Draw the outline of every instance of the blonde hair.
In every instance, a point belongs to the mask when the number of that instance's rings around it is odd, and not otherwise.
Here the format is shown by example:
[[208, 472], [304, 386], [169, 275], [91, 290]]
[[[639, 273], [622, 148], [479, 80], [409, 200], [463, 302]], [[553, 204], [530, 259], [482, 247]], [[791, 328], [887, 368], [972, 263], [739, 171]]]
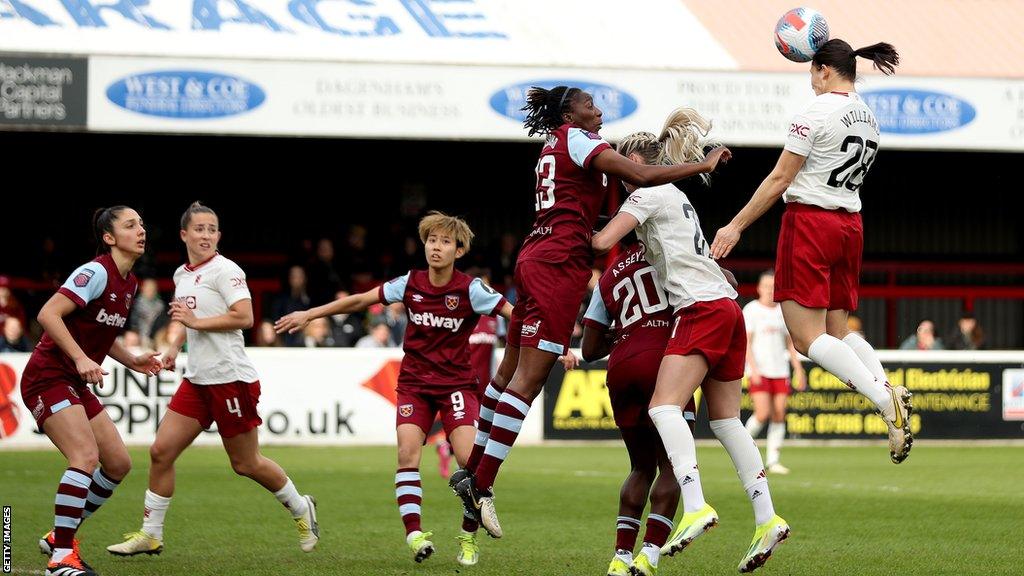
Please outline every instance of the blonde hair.
[[467, 223], [459, 217], [451, 216], [439, 211], [431, 211], [419, 221], [418, 231], [421, 241], [425, 244], [429, 235], [434, 232], [451, 235], [456, 241], [457, 247], [462, 247], [467, 254], [470, 249], [472, 240], [475, 236]]
[[[709, 144], [707, 137], [712, 124], [694, 109], [682, 107], [673, 111], [666, 120], [659, 136], [649, 132], [638, 132], [628, 135], [619, 142], [618, 149], [619, 153], [627, 157], [634, 153], [640, 155], [647, 165], [678, 164], [690, 162], [701, 162], [705, 159], [704, 147]], [[701, 178], [706, 184], [709, 180], [709, 174], [702, 174]]]

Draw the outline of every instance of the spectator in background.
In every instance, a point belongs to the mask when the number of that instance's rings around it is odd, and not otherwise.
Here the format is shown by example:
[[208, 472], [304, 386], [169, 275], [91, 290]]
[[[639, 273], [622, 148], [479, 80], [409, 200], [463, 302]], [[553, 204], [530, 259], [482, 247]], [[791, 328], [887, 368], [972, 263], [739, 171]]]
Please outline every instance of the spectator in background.
[[66, 275], [56, 248], [56, 244], [52, 237], [46, 237], [40, 246], [40, 250], [36, 258], [40, 279], [46, 281], [52, 282], [58, 285], [61, 283]]
[[931, 320], [925, 319], [918, 326], [915, 334], [910, 336], [903, 341], [900, 346], [900, 350], [943, 350], [944, 346], [940, 338], [936, 338], [934, 324]]
[[130, 350], [140, 349], [141, 345], [141, 337], [139, 333], [133, 330], [129, 329], [124, 332], [120, 338], [122, 346]]
[[2, 336], [0, 336], [0, 353], [7, 352], [30, 352], [32, 348], [31, 344], [26, 337], [24, 331], [24, 326], [21, 320], [15, 316], [9, 316], [2, 322]]
[[397, 346], [391, 337], [391, 332], [386, 322], [377, 319], [371, 326], [370, 333], [363, 337], [356, 343], [355, 348], [387, 348]]
[[518, 254], [518, 248], [519, 244], [517, 239], [512, 233], [504, 233], [500, 238], [497, 249], [494, 253], [489, 264], [491, 274], [496, 284], [500, 284], [507, 291], [513, 288], [513, 279], [514, 271]]
[[6, 276], [0, 275], [0, 326], [2, 326], [7, 317], [17, 317], [23, 327], [26, 325], [26, 315], [23, 307], [17, 298], [15, 297], [10, 288], [10, 279]]
[[274, 329], [272, 321], [264, 319], [260, 323], [256, 336], [256, 346], [267, 347], [279, 347], [281, 344]]
[[[357, 341], [367, 334], [364, 325], [365, 315], [362, 313], [353, 313], [351, 314], [338, 314], [330, 316], [328, 320], [331, 335], [332, 345], [336, 347], [354, 347]], [[340, 290], [335, 293], [335, 299], [339, 300], [350, 295], [348, 291], [344, 290]], [[268, 323], [271, 327], [273, 329], [272, 323]]]
[[[288, 280], [288, 293], [279, 295], [275, 301], [272, 317], [279, 318], [296, 311], [305, 310], [311, 306], [311, 300], [307, 292], [307, 277], [303, 267], [295, 265], [289, 269]], [[302, 347], [304, 343], [303, 333], [297, 332], [293, 334], [286, 334], [282, 336], [284, 346], [293, 347]]]
[[980, 325], [972, 312], [965, 311], [960, 317], [957, 325], [947, 337], [946, 342], [948, 349], [955, 350], [978, 350], [984, 348], [984, 333]]
[[139, 293], [132, 305], [130, 320], [130, 329], [136, 332], [140, 336], [142, 347], [152, 348], [156, 331], [167, 323], [166, 304], [159, 296], [157, 281], [152, 278], [147, 278], [141, 281]]
[[350, 280], [349, 286], [357, 293], [369, 289], [374, 283], [374, 268], [373, 264], [376, 260], [367, 249], [367, 230], [364, 226], [356, 224], [350, 227], [347, 237], [346, 247], [342, 255], [341, 272], [348, 275]]
[[316, 318], [309, 323], [302, 332], [303, 336], [303, 346], [307, 348], [333, 347], [333, 340], [330, 336], [330, 328], [326, 318]]
[[331, 301], [333, 296], [341, 285], [341, 277], [336, 267], [335, 260], [335, 251], [333, 241], [328, 238], [322, 238], [317, 242], [316, 256], [309, 268], [308, 289], [312, 305], [319, 305]]
[[406, 329], [408, 322], [406, 308], [402, 302], [396, 302], [387, 306], [384, 311], [383, 320], [387, 323], [390, 330], [392, 340], [395, 346], [401, 346], [403, 342]]
[[402, 239], [389, 270], [385, 277], [392, 277], [403, 274], [408, 270], [422, 268], [422, 262], [423, 258], [421, 245], [418, 238], [410, 235], [405, 235]]

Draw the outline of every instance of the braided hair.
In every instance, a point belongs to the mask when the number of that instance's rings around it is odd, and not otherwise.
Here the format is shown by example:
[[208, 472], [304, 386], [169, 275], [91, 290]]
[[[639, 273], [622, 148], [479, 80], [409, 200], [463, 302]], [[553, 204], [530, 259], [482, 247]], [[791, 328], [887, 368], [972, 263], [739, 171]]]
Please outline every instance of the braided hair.
[[583, 92], [579, 87], [557, 86], [549, 90], [534, 86], [527, 92], [527, 104], [520, 109], [528, 113], [524, 121], [524, 127], [528, 129], [528, 137], [537, 134], [547, 134], [555, 130], [564, 123], [563, 114], [570, 111], [573, 99]]

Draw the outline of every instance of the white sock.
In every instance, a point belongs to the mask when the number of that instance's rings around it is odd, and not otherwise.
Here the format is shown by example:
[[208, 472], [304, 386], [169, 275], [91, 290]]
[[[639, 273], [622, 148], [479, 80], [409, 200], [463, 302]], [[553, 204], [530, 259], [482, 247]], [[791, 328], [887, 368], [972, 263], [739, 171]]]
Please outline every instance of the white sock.
[[780, 463], [780, 452], [786, 433], [786, 426], [785, 422], [770, 422], [768, 425], [767, 437], [766, 460], [768, 466]]
[[406, 539], [407, 543], [411, 543], [413, 539], [417, 537], [422, 534], [422, 531], [416, 530], [414, 531], [413, 531], [408, 534]]
[[671, 405], [662, 405], [649, 409], [649, 414], [657, 429], [673, 467], [674, 474], [680, 486], [683, 503], [684, 513], [700, 511], [706, 504], [704, 498], [697, 464], [695, 444], [692, 434], [679, 406]]
[[759, 525], [771, 519], [775, 514], [761, 456], [752, 439], [738, 418], [730, 418], [709, 421], [713, 432], [730, 455], [738, 476], [753, 504], [755, 524]]
[[291, 513], [293, 518], [298, 518], [306, 514], [308, 507], [307, 501], [298, 492], [290, 478], [286, 478], [286, 485], [273, 494]]
[[882, 365], [877, 356], [876, 352], [866, 340], [857, 333], [851, 332], [841, 340], [852, 349], [861, 361], [875, 377], [881, 382], [888, 382], [888, 378]]
[[652, 567], [657, 567], [660, 554], [660, 547], [645, 542], [640, 552], [646, 555]]
[[616, 557], [628, 565], [633, 563], [633, 555], [631, 551], [624, 550], [618, 549], [615, 554]]
[[748, 419], [746, 423], [746, 428], [748, 432], [752, 438], [757, 438], [760, 434], [763, 428], [765, 423], [757, 419], [755, 415], [752, 414]]
[[171, 497], [163, 497], [147, 489], [145, 493], [144, 507], [145, 505], [142, 531], [151, 537], [162, 541], [164, 519], [168, 508], [171, 501]]
[[870, 400], [878, 407], [889, 420], [895, 417], [890, 394], [886, 389], [883, 381], [879, 381], [864, 364], [853, 350], [842, 341], [827, 334], [822, 334], [811, 343], [808, 350], [808, 355], [811, 359]]

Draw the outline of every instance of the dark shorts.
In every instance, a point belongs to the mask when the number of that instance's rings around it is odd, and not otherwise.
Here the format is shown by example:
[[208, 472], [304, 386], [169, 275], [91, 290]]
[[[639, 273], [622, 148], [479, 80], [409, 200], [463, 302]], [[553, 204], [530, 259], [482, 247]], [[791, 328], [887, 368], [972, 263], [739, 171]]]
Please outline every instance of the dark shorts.
[[397, 394], [396, 426], [404, 424], [414, 424], [429, 436], [435, 420], [439, 415], [446, 435], [461, 426], [475, 426], [479, 415], [479, 400], [475, 384], [469, 384], [464, 387], [433, 392], [426, 390], [414, 390], [399, 388]]
[[[659, 367], [665, 352], [661, 349], [654, 349], [637, 353], [627, 358], [619, 359], [612, 363], [607, 373], [607, 385], [616, 424], [619, 428], [630, 428], [640, 426], [654, 426], [648, 415], [649, 405], [655, 389]], [[694, 421], [696, 409], [692, 396], [684, 409], [684, 415], [688, 421]]]
[[23, 393], [22, 398], [25, 405], [30, 410], [40, 432], [44, 431], [43, 424], [47, 418], [64, 409], [76, 405], [82, 405], [89, 421], [104, 410], [103, 405], [87, 385], [80, 382], [56, 381], [50, 386], [40, 390], [39, 387], [33, 387], [34, 392], [27, 395]]
[[517, 299], [510, 322], [507, 337], [508, 343], [513, 346], [534, 348], [561, 355], [566, 353], [591, 274], [589, 263], [577, 258], [558, 263], [530, 260], [517, 262], [515, 273]]

